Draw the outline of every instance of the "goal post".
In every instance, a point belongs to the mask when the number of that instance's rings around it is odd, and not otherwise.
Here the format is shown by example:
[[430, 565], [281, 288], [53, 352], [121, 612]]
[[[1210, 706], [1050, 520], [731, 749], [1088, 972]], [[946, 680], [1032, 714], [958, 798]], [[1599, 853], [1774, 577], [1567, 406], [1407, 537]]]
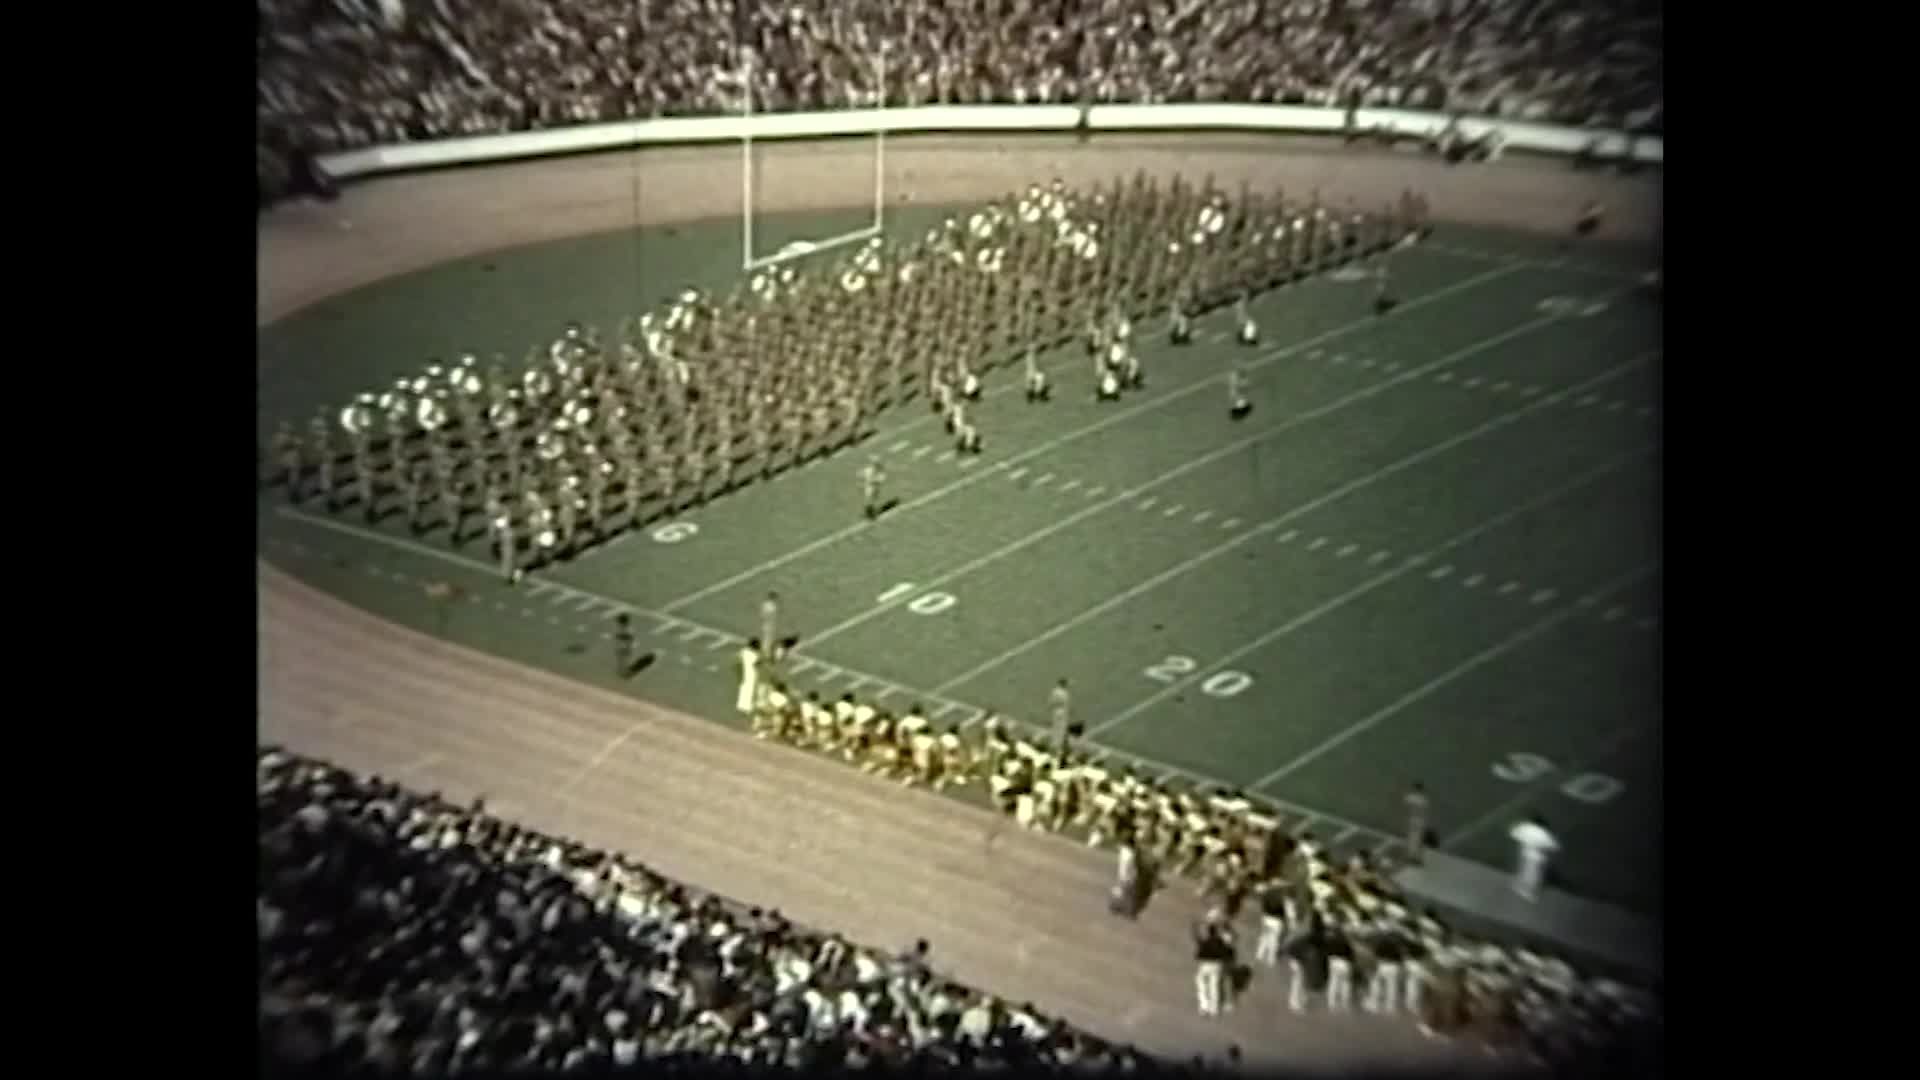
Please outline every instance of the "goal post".
[[[766, 239], [756, 234], [756, 184], [765, 175], [755, 162], [755, 141], [749, 133], [741, 136], [742, 211], [741, 215], [742, 269], [749, 273], [811, 255], [862, 242], [883, 232], [885, 220], [885, 136], [886, 106], [884, 50], [874, 57], [874, 88], [864, 111], [870, 111], [875, 122], [872, 138], [871, 213], [865, 223], [832, 236], [798, 238], [783, 242], [777, 249], [763, 253], [758, 248]], [[750, 122], [754, 115], [752, 50], [742, 48], [739, 55], [742, 118]]]

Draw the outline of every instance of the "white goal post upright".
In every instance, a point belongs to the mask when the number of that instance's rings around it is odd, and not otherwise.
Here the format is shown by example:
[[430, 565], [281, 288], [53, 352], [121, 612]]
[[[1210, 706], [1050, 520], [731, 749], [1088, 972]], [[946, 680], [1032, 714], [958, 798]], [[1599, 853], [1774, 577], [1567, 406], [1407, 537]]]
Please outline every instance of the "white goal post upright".
[[[867, 225], [832, 237], [789, 242], [776, 252], [763, 256], [756, 253], [754, 226], [755, 172], [752, 135], [742, 135], [742, 269], [748, 273], [809, 255], [860, 242], [881, 234], [884, 227], [885, 208], [884, 189], [885, 163], [886, 82], [885, 49], [875, 56], [875, 87], [870, 108], [874, 117], [874, 164], [872, 178], [872, 217]], [[752, 50], [743, 45], [739, 51], [743, 119], [750, 120], [753, 116]]]

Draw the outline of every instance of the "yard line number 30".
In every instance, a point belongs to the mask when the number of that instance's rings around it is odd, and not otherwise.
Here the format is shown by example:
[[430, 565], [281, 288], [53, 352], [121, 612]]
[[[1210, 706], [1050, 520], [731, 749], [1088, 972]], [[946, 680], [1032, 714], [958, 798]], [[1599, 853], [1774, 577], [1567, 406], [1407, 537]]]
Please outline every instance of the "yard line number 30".
[[[1218, 698], [1231, 698], [1237, 696], [1253, 685], [1254, 679], [1243, 671], [1223, 670], [1210, 676], [1199, 685], [1203, 694]], [[1194, 672], [1198, 665], [1193, 658], [1181, 655], [1171, 655], [1144, 670], [1145, 677], [1169, 685]]]
[[[1559, 789], [1563, 795], [1581, 802], [1598, 805], [1610, 802], [1624, 790], [1624, 782], [1603, 773], [1587, 772], [1568, 779]], [[1556, 766], [1550, 759], [1538, 754], [1527, 752], [1508, 753], [1504, 760], [1494, 763], [1491, 771], [1496, 778], [1510, 783], [1527, 784], [1543, 778], [1554, 771]]]

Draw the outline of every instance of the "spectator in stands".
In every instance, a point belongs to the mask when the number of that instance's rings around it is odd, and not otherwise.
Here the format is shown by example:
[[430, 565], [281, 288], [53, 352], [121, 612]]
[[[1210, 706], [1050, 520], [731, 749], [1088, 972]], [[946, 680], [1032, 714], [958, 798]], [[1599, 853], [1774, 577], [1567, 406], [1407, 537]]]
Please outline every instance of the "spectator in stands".
[[881, 954], [796, 928], [777, 911], [741, 908], [672, 883], [625, 859], [491, 818], [480, 805], [465, 808], [268, 748], [259, 757], [261, 1020], [264, 1050], [276, 1068], [313, 1066], [333, 1075], [377, 1069], [439, 1074], [594, 1070], [638, 1063], [731, 1062], [774, 1068], [875, 1064], [909, 1067], [1014, 1067], [1048, 1062], [1098, 1067], [1143, 1060], [1044, 1017], [1029, 1005], [1012, 1010], [932, 974], [925, 940], [889, 964]]
[[[486, 134], [650, 116], [741, 112], [746, 68], [756, 111], [830, 109], [869, 106], [881, 91], [892, 104], [1068, 103], [1252, 101], [1357, 108], [1408, 108], [1657, 132], [1661, 120], [1660, 9], [1656, 0], [1425, 0], [1401, 5], [1382, 0], [1179, 3], [1175, 0], [1127, 0], [1058, 4], [870, 0], [750, 0], [737, 44], [733, 0], [524, 0], [503, 5], [462, 0], [259, 0], [257, 113], [263, 158], [281, 156], [265, 133], [292, 135], [319, 154], [382, 143]], [[293, 170], [262, 159], [256, 171], [264, 191], [283, 192]]]

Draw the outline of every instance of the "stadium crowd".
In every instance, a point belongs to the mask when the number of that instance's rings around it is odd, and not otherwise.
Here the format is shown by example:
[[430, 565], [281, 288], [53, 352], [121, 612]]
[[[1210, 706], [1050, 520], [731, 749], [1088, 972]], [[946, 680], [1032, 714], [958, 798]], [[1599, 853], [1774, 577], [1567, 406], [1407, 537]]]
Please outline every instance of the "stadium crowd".
[[752, 43], [754, 109], [773, 111], [849, 107], [871, 102], [880, 83], [875, 60], [885, 42], [884, 89], [888, 103], [1137, 103], [1235, 101], [1401, 107], [1650, 132], [1661, 124], [1660, 6], [1656, 0], [966, 0], [949, 3], [811, 0], [258, 0], [257, 174], [264, 199], [286, 189], [310, 155], [366, 146], [656, 116], [737, 112], [743, 107], [737, 40]]
[[276, 1076], [291, 1068], [322, 1074], [512, 1075], [591, 1071], [643, 1063], [656, 1071], [733, 1064], [767, 1068], [1017, 1069], [1022, 1072], [1148, 1067], [1139, 1053], [1104, 1043], [1026, 1005], [1004, 1003], [932, 973], [924, 940], [897, 957], [794, 926], [776, 910], [747, 909], [663, 878], [631, 860], [510, 824], [485, 812], [266, 747], [257, 760], [262, 1045]]
[[1493, 1051], [1560, 1065], [1589, 1064], [1603, 1057], [1627, 1075], [1639, 1074], [1617, 1055], [1644, 1052], [1661, 1019], [1656, 997], [1612, 979], [1581, 976], [1565, 960], [1478, 940], [1408, 903], [1393, 885], [1388, 868], [1362, 850], [1338, 854], [1303, 822], [1293, 822], [1246, 792], [1190, 784], [1107, 760], [1065, 738], [1001, 717], [942, 725], [913, 704], [902, 714], [846, 694], [838, 702], [786, 689], [756, 639], [741, 650], [739, 703], [755, 735], [842, 758], [872, 774], [938, 789], [979, 785], [995, 808], [1025, 828], [1057, 832], [1120, 852], [1112, 909], [1131, 918], [1159, 883], [1186, 879], [1211, 906], [1205, 925], [1197, 930], [1199, 1008], [1209, 1015], [1231, 1007], [1235, 984], [1247, 978], [1239, 927], [1254, 929], [1253, 960], [1287, 981], [1290, 1009], [1303, 1013], [1315, 1002], [1336, 1013], [1358, 1005], [1378, 1015], [1409, 1014], [1429, 1036], [1465, 1038]]

